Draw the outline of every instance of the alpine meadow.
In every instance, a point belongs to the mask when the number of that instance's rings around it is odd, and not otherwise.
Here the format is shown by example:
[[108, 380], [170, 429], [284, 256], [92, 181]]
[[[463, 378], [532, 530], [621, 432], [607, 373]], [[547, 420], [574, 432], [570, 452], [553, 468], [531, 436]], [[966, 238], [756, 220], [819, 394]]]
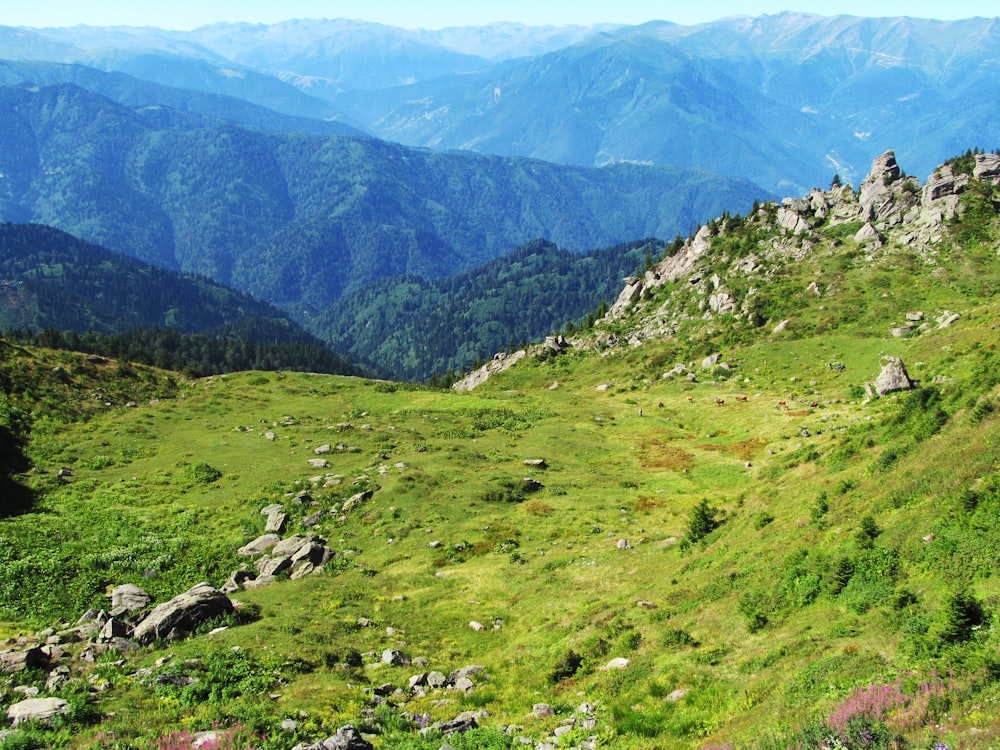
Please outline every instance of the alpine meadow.
[[1000, 145], [995, 67], [1000, 23], [782, 14], [692, 26], [485, 27], [411, 31], [345, 20], [218, 24], [186, 32], [120, 27], [0, 28], [0, 709], [0, 750], [833, 750], [996, 750], [1000, 745]]

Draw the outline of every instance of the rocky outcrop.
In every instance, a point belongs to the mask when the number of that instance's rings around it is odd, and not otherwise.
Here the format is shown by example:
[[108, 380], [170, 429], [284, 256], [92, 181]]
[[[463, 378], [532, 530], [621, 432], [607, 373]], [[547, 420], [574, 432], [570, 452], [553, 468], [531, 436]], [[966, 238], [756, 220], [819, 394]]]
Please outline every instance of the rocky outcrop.
[[510, 354], [502, 352], [495, 354], [492, 360], [453, 384], [452, 389], [462, 392], [473, 390], [494, 375], [506, 370], [528, 355], [527, 350], [519, 350]]
[[133, 630], [133, 638], [143, 644], [147, 644], [159, 638], [167, 638], [172, 632], [188, 634], [204, 622], [226, 614], [231, 614], [234, 610], [233, 604], [226, 594], [207, 583], [200, 583], [187, 591], [156, 607]]

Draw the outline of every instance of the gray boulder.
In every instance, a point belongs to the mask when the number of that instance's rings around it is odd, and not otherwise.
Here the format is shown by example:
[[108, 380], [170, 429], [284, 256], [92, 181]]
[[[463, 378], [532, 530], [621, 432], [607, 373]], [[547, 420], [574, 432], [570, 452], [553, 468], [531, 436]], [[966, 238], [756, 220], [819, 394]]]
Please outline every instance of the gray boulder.
[[18, 726], [21, 722], [32, 721], [46, 722], [58, 716], [67, 714], [69, 710], [69, 703], [65, 700], [58, 698], [31, 698], [11, 705], [8, 709], [7, 718], [12, 721], [12, 726]]
[[128, 611], [140, 610], [145, 608], [151, 603], [152, 599], [149, 594], [134, 584], [123, 584], [112, 589], [110, 596], [112, 609], [122, 608]]
[[268, 533], [260, 536], [237, 550], [237, 554], [248, 556], [255, 556], [263, 553], [281, 541], [280, 537], [274, 533]]
[[362, 737], [361, 733], [351, 725], [345, 725], [339, 729], [335, 735], [312, 745], [298, 745], [292, 750], [373, 750], [374, 746]]
[[884, 363], [881, 371], [874, 384], [875, 392], [881, 396], [894, 392], [913, 389], [913, 383], [908, 376], [904, 364], [900, 358], [888, 358]]
[[0, 654], [0, 672], [11, 674], [29, 669], [46, 668], [49, 662], [49, 657], [38, 647], [33, 647], [28, 649], [19, 651], [7, 651]]
[[233, 604], [226, 594], [207, 583], [200, 583], [185, 592], [158, 606], [134, 628], [133, 637], [142, 644], [147, 644], [159, 638], [164, 638], [173, 630], [193, 631], [196, 627], [206, 621], [234, 611]]

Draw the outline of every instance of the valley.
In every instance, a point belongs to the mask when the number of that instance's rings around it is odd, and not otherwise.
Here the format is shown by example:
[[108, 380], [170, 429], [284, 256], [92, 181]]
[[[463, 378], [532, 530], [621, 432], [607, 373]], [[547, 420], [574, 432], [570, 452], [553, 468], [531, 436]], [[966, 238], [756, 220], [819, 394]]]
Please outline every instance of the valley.
[[[59, 719], [13, 730], [23, 747], [241, 747], [511, 748], [516, 747], [714, 747], [991, 748], [997, 743], [997, 504], [1000, 500], [996, 281], [999, 274], [996, 155], [967, 153], [936, 170], [934, 184], [912, 187], [889, 153], [876, 160], [867, 181], [711, 222], [630, 282], [606, 316], [580, 330], [528, 348], [518, 362], [467, 391], [369, 379], [286, 372], [246, 372], [198, 379], [86, 356], [3, 344], [5, 454], [24, 457], [7, 480], [31, 494], [28, 507], [10, 508], [2, 522], [0, 612], [10, 651], [47, 645], [46, 666], [11, 672], [0, 691], [11, 707], [34, 689], [66, 703]], [[217, 587], [243, 569], [234, 613], [140, 645], [126, 635], [137, 617], [204, 580]], [[300, 559], [266, 582], [254, 559], [236, 551], [262, 534], [279, 507], [278, 538], [319, 538], [330, 554], [320, 567]], [[128, 582], [146, 591], [152, 602], [134, 614], [119, 610], [120, 635], [62, 637], [89, 607], [110, 611], [109, 591]], [[914, 389], [874, 393], [887, 358], [901, 359]]]

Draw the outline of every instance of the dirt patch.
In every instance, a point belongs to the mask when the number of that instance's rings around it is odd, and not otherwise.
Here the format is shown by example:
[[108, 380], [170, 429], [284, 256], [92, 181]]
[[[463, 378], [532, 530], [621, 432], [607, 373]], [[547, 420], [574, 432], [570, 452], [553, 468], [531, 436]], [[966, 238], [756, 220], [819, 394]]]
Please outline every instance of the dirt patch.
[[700, 450], [720, 452], [734, 455], [742, 460], [748, 460], [754, 456], [765, 444], [765, 440], [758, 438], [755, 438], [728, 444], [703, 444], [694, 446]]
[[783, 413], [787, 416], [798, 417], [807, 416], [810, 414], [810, 410], [800, 410], [796, 411], [788, 411]]
[[640, 464], [643, 469], [673, 471], [681, 471], [692, 468], [694, 464], [694, 455], [678, 446], [664, 445], [657, 444], [648, 446], [644, 449]]
[[662, 500], [648, 496], [643, 496], [638, 499], [635, 504], [635, 511], [650, 510], [661, 506], [665, 504]]

